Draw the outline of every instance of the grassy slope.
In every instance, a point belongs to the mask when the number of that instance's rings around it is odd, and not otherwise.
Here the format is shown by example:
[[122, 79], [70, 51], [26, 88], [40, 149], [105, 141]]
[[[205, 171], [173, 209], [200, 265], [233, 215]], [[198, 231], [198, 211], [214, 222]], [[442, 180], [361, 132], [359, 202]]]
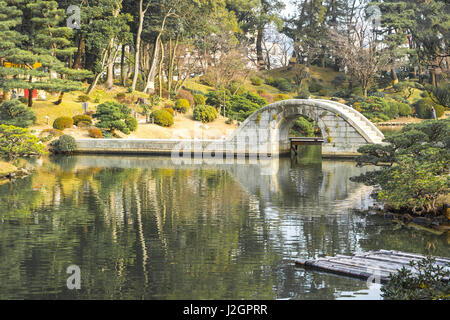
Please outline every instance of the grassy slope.
[[[35, 100], [33, 108], [37, 117], [37, 126], [45, 126], [47, 123], [46, 116], [50, 116], [50, 126], [56, 118], [62, 116], [73, 116], [82, 113], [82, 105], [77, 96], [84, 94], [84, 92], [74, 92], [65, 94], [62, 105], [57, 106], [52, 103], [57, 100], [57, 96], [49, 96], [47, 101], [43, 101]], [[90, 96], [91, 100], [89, 103], [89, 110], [94, 110], [97, 105], [106, 101], [113, 101], [117, 93], [127, 91], [122, 87], [116, 87], [110, 91], [104, 90], [100, 85]], [[331, 82], [337, 75], [342, 74], [329, 68], [322, 68], [315, 66], [310, 66], [310, 73], [312, 78], [322, 79], [321, 84], [326, 88], [335, 89]], [[272, 70], [260, 72], [257, 75], [263, 78], [271, 77], [276, 78], [284, 78], [293, 79], [296, 71], [285, 68], [280, 68]], [[255, 92], [261, 89], [273, 95], [282, 92], [276, 88], [264, 83], [260, 86], [252, 85], [250, 80], [246, 79], [244, 87], [246, 90]], [[199, 83], [198, 79], [192, 79], [185, 82], [185, 86], [190, 89], [201, 91], [204, 93], [215, 89]], [[146, 97], [147, 95], [141, 92], [136, 92], [132, 95], [126, 92], [126, 96], [129, 101], [133, 101], [139, 97]], [[421, 90], [414, 89], [414, 94], [409, 98], [410, 104], [420, 99]], [[288, 93], [284, 92], [288, 97], [293, 98], [297, 93], [293, 91]], [[389, 88], [385, 88], [388, 98], [391, 94]], [[326, 99], [331, 97], [320, 97]], [[312, 97], [319, 97], [313, 94]], [[93, 103], [97, 99], [98, 103]]]

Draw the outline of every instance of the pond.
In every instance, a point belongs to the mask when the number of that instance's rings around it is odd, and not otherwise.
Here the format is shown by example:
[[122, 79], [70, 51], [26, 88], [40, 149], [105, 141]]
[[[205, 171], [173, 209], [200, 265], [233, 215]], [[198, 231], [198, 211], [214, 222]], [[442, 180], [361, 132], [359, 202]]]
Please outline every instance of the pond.
[[[321, 160], [320, 149], [312, 147], [302, 150], [298, 159], [281, 158], [259, 162], [242, 160], [176, 163], [169, 158], [128, 156], [77, 156], [45, 159], [37, 162], [37, 172], [26, 179], [0, 185], [0, 299], [368, 299], [380, 299], [380, 286], [372, 285], [369, 289], [365, 281], [313, 271], [308, 271], [294, 266], [294, 259], [386, 249], [449, 256], [447, 238], [404, 229], [396, 230], [391, 221], [378, 217], [367, 218], [354, 212], [353, 208], [363, 208], [371, 204], [370, 188], [348, 180], [368, 168], [357, 168], [354, 162]], [[72, 265], [79, 266], [81, 273], [81, 290], [67, 289], [67, 268]]]

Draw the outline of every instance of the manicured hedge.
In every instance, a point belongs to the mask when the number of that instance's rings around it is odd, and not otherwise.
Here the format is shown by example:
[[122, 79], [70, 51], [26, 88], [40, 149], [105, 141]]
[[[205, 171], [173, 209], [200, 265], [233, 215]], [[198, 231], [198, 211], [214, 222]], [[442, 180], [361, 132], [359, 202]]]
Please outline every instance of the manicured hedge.
[[60, 117], [56, 119], [55, 120], [53, 124], [53, 128], [63, 131], [64, 129], [71, 128], [74, 124], [74, 122], [72, 118], [68, 117]]
[[218, 112], [217, 111], [214, 107], [206, 105], [202, 105], [204, 106], [197, 106], [195, 107], [193, 112], [194, 120], [200, 121], [204, 123], [211, 122], [215, 120], [218, 116]]
[[174, 122], [173, 116], [167, 111], [165, 110], [156, 110], [151, 114], [151, 118], [153, 118], [155, 123], [161, 126], [168, 127], [172, 126]]

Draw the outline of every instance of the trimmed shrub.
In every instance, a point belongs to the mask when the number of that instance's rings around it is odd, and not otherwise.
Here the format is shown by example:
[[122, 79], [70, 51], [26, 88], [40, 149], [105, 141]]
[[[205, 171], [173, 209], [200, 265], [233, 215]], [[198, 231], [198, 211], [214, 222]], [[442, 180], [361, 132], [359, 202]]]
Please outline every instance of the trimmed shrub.
[[83, 94], [78, 96], [78, 101], [81, 102], [87, 102], [91, 100], [91, 98], [87, 95]]
[[396, 102], [390, 102], [388, 105], [388, 107], [385, 112], [387, 116], [391, 119], [393, 119], [398, 118], [399, 114], [398, 103]]
[[87, 123], [92, 124], [92, 118], [88, 115], [77, 115], [72, 118], [73, 120], [74, 125], [76, 125], [77, 127], [80, 122], [84, 122]]
[[189, 101], [185, 99], [180, 99], [176, 101], [175, 106], [175, 110], [180, 111], [178, 112], [184, 113], [188, 112], [190, 105]]
[[285, 92], [289, 92], [293, 90], [293, 86], [290, 80], [288, 79], [283, 78], [279, 78], [274, 81], [274, 86], [278, 88], [280, 91]]
[[231, 94], [228, 90], [219, 90], [217, 91], [211, 91], [207, 92], [206, 97], [207, 98], [206, 103], [208, 105], [215, 106], [213, 107], [219, 108], [223, 103], [227, 104], [229, 102]]
[[269, 76], [269, 77], [266, 78], [265, 81], [266, 84], [273, 86], [275, 82], [274, 78]]
[[263, 84], [263, 80], [260, 78], [256, 76], [252, 77], [251, 76], [251, 81], [252, 85], [257, 86], [261, 86]]
[[88, 132], [89, 136], [92, 138], [97, 138], [95, 139], [103, 138], [103, 136], [102, 132], [99, 128], [93, 127], [91, 127]]
[[164, 110], [168, 112], [173, 116], [175, 114], [175, 110], [171, 107], [165, 107]]
[[193, 112], [194, 120], [200, 121], [204, 123], [211, 122], [215, 120], [218, 116], [218, 112], [217, 111], [214, 107], [206, 105], [200, 105], [202, 106], [197, 106], [195, 107]]
[[436, 114], [437, 118], [441, 118], [444, 113], [445, 109], [442, 105], [437, 105], [432, 99], [428, 97], [417, 101], [414, 105], [415, 111], [419, 118], [424, 119], [430, 119], [432, 115], [431, 108], [434, 107]]
[[13, 125], [11, 126], [26, 128], [30, 126], [35, 122], [36, 118], [33, 110], [22, 103], [18, 100], [11, 100], [5, 101], [0, 105], [0, 124], [7, 125]]
[[180, 89], [177, 94], [176, 97], [176, 99], [180, 100], [183, 99], [188, 101], [189, 105], [187, 109], [188, 110], [190, 106], [193, 106], [194, 104], [194, 97], [191, 92], [188, 91], [183, 89]]
[[309, 91], [314, 93], [318, 92], [323, 89], [323, 87], [319, 82], [315, 81], [314, 81], [309, 84]]
[[123, 132], [125, 134], [129, 134], [130, 132], [128, 127], [125, 121], [131, 114], [131, 109], [125, 105], [114, 102], [106, 102], [99, 105], [96, 112], [92, 117], [100, 120], [96, 123], [96, 127], [107, 130], [114, 136], [116, 130]]
[[275, 103], [276, 102], [286, 100], [290, 99], [289, 98], [287, 95], [283, 94], [276, 94], [273, 99]]
[[63, 135], [59, 137], [59, 139], [54, 141], [50, 144], [54, 152], [59, 153], [70, 153], [74, 152], [77, 148], [77, 145], [75, 140], [72, 136], [68, 135]]
[[165, 110], [156, 110], [152, 112], [151, 117], [152, 118], [153, 118], [155, 123], [161, 126], [168, 127], [172, 126], [174, 122], [173, 116], [167, 111]]
[[412, 108], [409, 104], [403, 103], [398, 103], [398, 111], [400, 116], [410, 116], [412, 113]]
[[199, 94], [195, 94], [194, 96], [194, 100], [195, 106], [201, 106], [206, 104], [206, 99], [203, 95]]
[[123, 102], [126, 98], [126, 94], [124, 93], [118, 93], [115, 98], [120, 102]]
[[60, 117], [56, 119], [55, 120], [53, 124], [53, 128], [57, 129], [62, 131], [68, 128], [69, 128], [73, 127], [74, 123], [73, 119], [69, 117]]
[[125, 122], [129, 130], [132, 132], [136, 131], [138, 127], [138, 122], [134, 117], [130, 116], [125, 119]]
[[248, 92], [242, 95], [243, 96], [248, 100], [256, 104], [261, 107], [266, 105], [267, 103], [267, 101], [263, 98], [258, 95], [255, 94], [251, 92]]

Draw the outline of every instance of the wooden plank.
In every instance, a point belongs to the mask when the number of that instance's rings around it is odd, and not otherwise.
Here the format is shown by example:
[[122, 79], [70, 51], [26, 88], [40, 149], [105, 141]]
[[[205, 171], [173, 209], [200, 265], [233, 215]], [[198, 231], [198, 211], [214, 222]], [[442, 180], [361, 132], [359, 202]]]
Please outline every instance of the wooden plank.
[[[375, 253], [384, 254], [390, 254], [395, 256], [406, 257], [417, 258], [415, 259], [421, 260], [425, 258], [425, 256], [421, 255], [414, 254], [397, 251], [391, 250], [392, 251], [380, 249], [382, 250], [380, 250]], [[440, 262], [450, 264], [450, 258], [438, 257], [433, 257], [435, 260]]]
[[362, 264], [361, 261], [357, 261], [352, 259], [348, 259], [340, 258], [341, 259], [329, 261], [333, 263], [345, 265], [353, 267], [364, 268], [368, 270], [372, 270], [374, 272], [385, 272], [394, 273], [398, 272], [398, 268], [391, 268], [385, 265], [383, 266], [376, 265], [378, 266], [372, 266], [368, 264]]
[[[378, 251], [368, 252], [363, 254], [359, 253], [352, 256], [337, 255], [333, 257], [326, 257], [313, 260], [309, 260], [299, 259], [295, 260], [296, 264], [304, 267], [357, 278], [366, 279], [372, 276], [378, 276], [383, 284], [389, 280], [389, 275], [397, 273], [403, 266], [414, 273], [419, 273], [409, 265], [409, 261], [417, 261], [422, 260], [424, 256], [396, 251], [380, 250]], [[442, 265], [444, 268], [449, 269], [450, 259], [440, 257], [436, 257], [437, 265]], [[443, 281], [450, 281], [446, 277]]]
[[346, 256], [338, 256], [345, 260], [350, 258], [350, 259], [356, 263], [361, 263], [359, 264], [365, 265], [376, 266], [382, 268], [388, 268], [388, 269], [397, 271], [406, 265], [404, 264], [406, 263], [381, 261], [369, 259], [357, 256], [350, 257]]

